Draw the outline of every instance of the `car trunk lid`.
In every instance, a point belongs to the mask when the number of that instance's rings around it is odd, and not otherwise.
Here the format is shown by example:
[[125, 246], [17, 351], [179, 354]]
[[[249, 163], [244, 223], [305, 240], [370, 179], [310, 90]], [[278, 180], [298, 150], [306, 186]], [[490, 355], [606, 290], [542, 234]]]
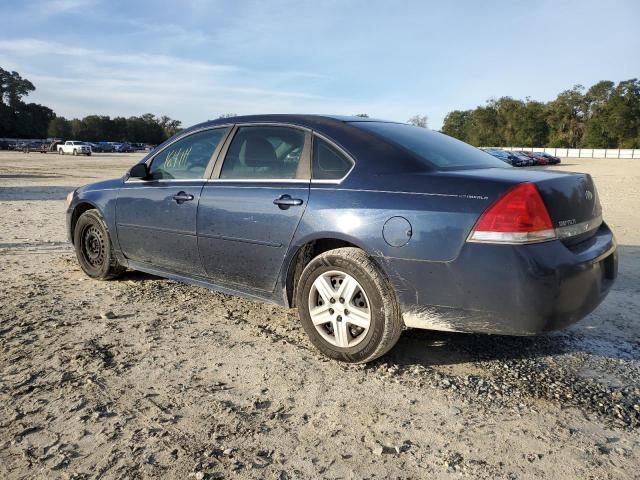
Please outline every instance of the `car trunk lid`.
[[582, 173], [564, 172], [532, 169], [528, 170], [512, 168], [494, 168], [490, 169], [463, 170], [442, 172], [442, 175], [468, 180], [481, 180], [492, 187], [488, 189], [494, 194], [489, 196], [496, 200], [510, 188], [518, 184], [528, 182], [533, 183], [537, 188], [543, 200], [559, 239], [566, 244], [574, 244], [585, 240], [593, 235], [597, 230], [602, 222], [602, 209], [594, 182], [590, 175]]

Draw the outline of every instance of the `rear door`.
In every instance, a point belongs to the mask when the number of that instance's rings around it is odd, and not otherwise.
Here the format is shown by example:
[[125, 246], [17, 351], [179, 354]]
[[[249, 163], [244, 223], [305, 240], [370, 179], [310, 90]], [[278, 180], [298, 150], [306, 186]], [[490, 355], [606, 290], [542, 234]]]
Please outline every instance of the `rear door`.
[[125, 256], [134, 261], [145, 263], [178, 273], [203, 276], [204, 270], [198, 254], [196, 231], [197, 209], [201, 190], [212, 167], [212, 163], [227, 132], [227, 128], [217, 128], [194, 133], [181, 138], [156, 154], [150, 161], [150, 178], [146, 180], [128, 179], [119, 192], [116, 207], [117, 234], [120, 246]]
[[238, 286], [266, 292], [273, 291], [288, 248], [306, 206], [309, 194], [310, 174], [309, 158], [310, 133], [300, 128], [276, 125], [237, 126], [210, 180], [203, 187], [198, 212], [198, 246], [207, 276], [220, 285]]

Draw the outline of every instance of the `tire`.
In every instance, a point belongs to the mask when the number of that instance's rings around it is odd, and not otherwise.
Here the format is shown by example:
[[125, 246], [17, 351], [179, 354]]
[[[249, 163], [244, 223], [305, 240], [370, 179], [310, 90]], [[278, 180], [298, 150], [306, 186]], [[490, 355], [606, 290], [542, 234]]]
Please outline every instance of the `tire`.
[[93, 154], [90, 152], [85, 155], [90, 156]]
[[59, 155], [64, 155], [64, 151], [61, 149], [58, 150]]
[[107, 280], [115, 278], [123, 273], [127, 269], [118, 263], [113, 252], [112, 243], [104, 220], [97, 210], [93, 209], [85, 211], [77, 220], [74, 231], [74, 245], [77, 259], [82, 269], [89, 277], [100, 280]]
[[77, 151], [75, 148], [72, 153], [74, 155], [72, 156], [77, 156], [78, 154], [77, 155]]
[[[352, 363], [364, 363], [369, 362], [385, 354], [397, 343], [404, 325], [394, 290], [379, 268], [365, 252], [357, 248], [348, 247], [327, 251], [312, 259], [304, 269], [297, 284], [296, 293], [296, 303], [302, 324], [313, 345], [325, 355], [336, 360]], [[313, 314], [318, 326], [314, 325], [311, 309], [322, 312], [329, 305], [327, 312]], [[352, 291], [343, 295], [350, 298], [339, 298], [340, 288]], [[367, 321], [363, 315], [368, 313], [368, 328], [363, 328]], [[324, 300], [329, 297], [334, 299], [330, 305]], [[324, 289], [323, 285], [335, 290], [329, 291]], [[324, 294], [320, 294], [319, 287], [324, 290]], [[358, 326], [350, 322], [357, 321]], [[322, 283], [323, 278], [328, 283]]]

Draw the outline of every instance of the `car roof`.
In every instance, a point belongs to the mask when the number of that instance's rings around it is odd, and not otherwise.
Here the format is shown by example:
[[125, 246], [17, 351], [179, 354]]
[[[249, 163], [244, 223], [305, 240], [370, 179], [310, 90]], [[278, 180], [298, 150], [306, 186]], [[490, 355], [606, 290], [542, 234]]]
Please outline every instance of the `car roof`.
[[[198, 124], [183, 130], [180, 135], [187, 134], [191, 131], [211, 127], [233, 124], [277, 123], [293, 125], [309, 129], [326, 137], [336, 144], [358, 161], [357, 169], [361, 170], [364, 166], [361, 162], [366, 162], [366, 170], [372, 173], [395, 173], [403, 171], [414, 171], [425, 170], [425, 165], [423, 161], [414, 155], [392, 144], [386, 140], [363, 129], [356, 127], [358, 123], [368, 122], [403, 123], [355, 116], [296, 114], [265, 114], [263, 115], [251, 115], [222, 118]], [[393, 163], [388, 159], [394, 159]]]
[[250, 115], [227, 117], [217, 119], [199, 124], [199, 128], [208, 124], [215, 125], [215, 124], [238, 123], [267, 123], [271, 122], [278, 123], [288, 123], [311, 128], [332, 125], [335, 127], [346, 124], [356, 122], [371, 122], [402, 123], [388, 120], [365, 117], [340, 115], [297, 114], [261, 114], [259, 115]]

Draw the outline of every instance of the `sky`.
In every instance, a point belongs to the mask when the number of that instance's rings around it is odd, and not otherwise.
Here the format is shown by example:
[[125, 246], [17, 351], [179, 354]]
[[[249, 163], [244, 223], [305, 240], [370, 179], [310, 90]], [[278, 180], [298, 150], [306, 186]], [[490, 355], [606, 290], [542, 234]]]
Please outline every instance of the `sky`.
[[286, 113], [351, 114], [366, 113], [372, 117], [404, 121], [417, 114], [429, 116], [429, 128], [439, 129], [446, 114], [451, 110], [474, 108], [492, 97], [509, 96], [547, 101], [578, 83], [588, 87], [602, 79], [617, 81], [640, 77], [640, 0], [447, 1], [307, 0], [185, 0], [172, 2], [159, 0], [1, 0], [0, 5], [0, 68], [15, 70], [33, 82], [37, 89], [25, 100], [49, 106], [59, 115], [71, 118], [92, 114], [126, 116], [153, 113], [179, 119], [187, 126], [225, 114]]

